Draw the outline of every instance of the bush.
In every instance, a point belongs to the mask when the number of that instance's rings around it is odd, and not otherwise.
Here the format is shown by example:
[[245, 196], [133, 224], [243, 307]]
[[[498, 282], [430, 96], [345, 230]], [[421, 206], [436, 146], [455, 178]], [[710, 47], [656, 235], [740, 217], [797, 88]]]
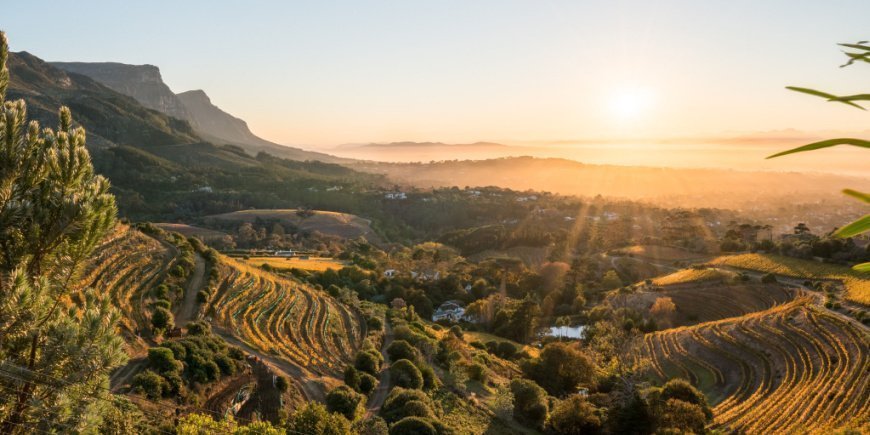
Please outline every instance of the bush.
[[427, 390], [431, 390], [437, 388], [438, 384], [438, 379], [432, 367], [424, 363], [417, 365], [423, 379], [423, 388]]
[[488, 376], [488, 370], [486, 366], [480, 363], [475, 362], [469, 365], [466, 370], [469, 378], [482, 384], [486, 383]]
[[378, 379], [371, 375], [367, 373], [362, 373], [359, 377], [358, 391], [365, 395], [369, 395], [377, 387], [378, 383]]
[[278, 375], [275, 380], [275, 385], [278, 390], [283, 393], [287, 391], [289, 388], [289, 382], [286, 376]]
[[355, 369], [374, 375], [377, 375], [380, 370], [382, 361], [382, 356], [378, 352], [370, 350], [358, 352], [354, 364]]
[[551, 434], [560, 435], [569, 435], [590, 434], [599, 433], [602, 428], [601, 418], [597, 415], [595, 407], [591, 404], [583, 397], [579, 395], [573, 395], [563, 400], [558, 402], [554, 407], [547, 424], [547, 432]]
[[344, 383], [355, 390], [359, 390], [360, 376], [360, 372], [352, 366], [348, 366], [344, 372]]
[[513, 379], [510, 384], [511, 391], [514, 397], [514, 418], [523, 423], [535, 428], [540, 428], [547, 419], [548, 411], [547, 395], [545, 390], [531, 380], [525, 379]]
[[574, 345], [563, 343], [552, 343], [545, 346], [539, 359], [524, 363], [522, 368], [527, 377], [535, 381], [555, 397], [576, 392], [578, 386], [591, 384], [594, 379], [595, 367], [591, 359], [583, 352]]
[[389, 435], [438, 435], [438, 433], [429, 419], [414, 417], [406, 417], [393, 425], [390, 429]]
[[174, 318], [172, 314], [168, 309], [161, 307], [157, 307], [152, 314], [151, 319], [152, 327], [156, 330], [160, 330], [165, 331], [174, 328]]
[[150, 399], [157, 399], [161, 398], [165, 395], [168, 395], [171, 390], [170, 386], [166, 380], [163, 377], [151, 370], [146, 370], [134, 376], [131, 384], [134, 390], [142, 394], [144, 394]]
[[323, 405], [317, 402], [310, 402], [300, 408], [288, 419], [287, 428], [294, 433], [315, 434], [341, 435], [350, 434], [350, 423], [343, 416], [336, 414], [330, 414]]
[[201, 304], [209, 302], [208, 301], [210, 296], [208, 292], [204, 290], [200, 290], [197, 292], [196, 299], [197, 303]]
[[183, 364], [175, 359], [175, 356], [172, 350], [166, 347], [153, 347], [148, 350], [148, 366], [161, 374], [165, 373], [180, 372], [183, 368]]
[[380, 331], [384, 328], [383, 321], [378, 317], [371, 316], [366, 318], [366, 323], [369, 330], [376, 331]]
[[391, 379], [394, 385], [405, 388], [419, 389], [423, 387], [424, 381], [420, 370], [410, 361], [406, 359], [400, 359], [390, 366], [390, 371]]
[[661, 389], [660, 400], [664, 402], [674, 399], [697, 405], [701, 408], [704, 414], [709, 418], [713, 417], [712, 412], [707, 402], [706, 397], [686, 380], [677, 378], [669, 380]]
[[777, 279], [775, 275], [771, 273], [766, 273], [768, 274], [763, 275], [761, 279], [761, 283], [769, 284], [776, 283], [777, 283]]
[[381, 415], [388, 423], [392, 423], [409, 416], [405, 408], [408, 403], [413, 402], [420, 402], [427, 406], [431, 409], [431, 399], [426, 394], [419, 390], [407, 389], [400, 387], [395, 387], [390, 392], [381, 409]]
[[353, 433], [359, 435], [389, 435], [389, 429], [386, 423], [381, 417], [374, 416], [367, 419], [356, 422], [353, 426]]
[[353, 421], [357, 415], [360, 404], [364, 399], [364, 397], [349, 387], [344, 385], [336, 388], [329, 392], [326, 397], [326, 401], [327, 411], [334, 413], [338, 413], [346, 417], [349, 421]]
[[405, 340], [395, 340], [387, 347], [386, 351], [391, 361], [397, 361], [402, 359], [406, 359], [412, 361], [416, 361], [418, 356], [418, 350]]
[[495, 347], [496, 351], [494, 353], [498, 356], [505, 359], [513, 359], [516, 355], [519, 349], [515, 345], [507, 341], [504, 341], [497, 343]]

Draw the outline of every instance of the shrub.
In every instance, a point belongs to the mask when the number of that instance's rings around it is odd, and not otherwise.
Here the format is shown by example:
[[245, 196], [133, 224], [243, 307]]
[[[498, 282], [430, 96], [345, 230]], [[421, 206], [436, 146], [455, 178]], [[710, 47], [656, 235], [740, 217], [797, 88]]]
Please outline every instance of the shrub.
[[377, 351], [366, 350], [358, 353], [353, 366], [358, 370], [374, 375], [379, 373], [382, 361], [382, 357]]
[[326, 401], [327, 411], [334, 413], [339, 413], [345, 417], [350, 421], [354, 420], [358, 412], [361, 403], [364, 399], [364, 397], [349, 387], [344, 385], [336, 388], [329, 392], [326, 397]]
[[768, 274], [763, 275], [761, 279], [761, 283], [769, 284], [778, 282], [777, 281], [777, 279], [775, 275], [771, 273], [766, 273]]
[[360, 376], [360, 372], [352, 366], [348, 366], [344, 372], [344, 383], [355, 390], [359, 390]]
[[163, 331], [171, 329], [174, 327], [174, 319], [172, 313], [168, 309], [161, 307], [157, 307], [152, 314], [151, 319], [152, 327], [156, 330], [163, 330]]
[[384, 328], [383, 321], [378, 317], [373, 316], [366, 318], [366, 323], [368, 328], [373, 331], [380, 331]]
[[518, 351], [518, 348], [514, 344], [507, 341], [503, 341], [496, 344], [496, 350], [495, 354], [500, 357], [506, 359], [513, 359]]
[[712, 418], [713, 414], [704, 395], [687, 381], [683, 379], [677, 378], [668, 381], [661, 389], [660, 400], [664, 402], [670, 399], [677, 399], [689, 403], [699, 405], [707, 418]]
[[168, 383], [163, 377], [151, 370], [146, 370], [134, 376], [132, 383], [133, 390], [143, 394], [144, 394], [150, 399], [158, 399], [169, 393], [171, 389]]
[[423, 387], [424, 381], [420, 370], [410, 361], [406, 359], [401, 359], [390, 365], [390, 373], [391, 379], [394, 385], [405, 388], [419, 389]]
[[275, 380], [275, 385], [278, 390], [283, 393], [287, 391], [289, 388], [289, 382], [286, 376], [278, 375]]
[[548, 411], [546, 391], [533, 381], [526, 379], [513, 379], [510, 385], [511, 391], [514, 397], [514, 418], [523, 423], [536, 428], [542, 427], [547, 418]]
[[186, 326], [188, 335], [195, 336], [207, 336], [211, 334], [211, 327], [208, 323], [200, 321], [193, 322], [189, 322]]
[[359, 435], [389, 435], [389, 429], [386, 423], [382, 418], [375, 416], [362, 420], [360, 420], [353, 425], [353, 433]]
[[600, 417], [597, 415], [595, 407], [591, 404], [583, 397], [579, 395], [573, 395], [563, 400], [558, 402], [554, 407], [547, 424], [547, 432], [552, 434], [561, 435], [568, 435], [591, 434], [600, 432], [602, 423]]
[[420, 402], [431, 408], [431, 399], [426, 394], [419, 390], [407, 389], [400, 387], [395, 387], [390, 392], [381, 409], [381, 415], [389, 424], [408, 416], [405, 409], [406, 404], [413, 401]]
[[397, 361], [403, 359], [414, 361], [416, 361], [418, 356], [418, 350], [405, 340], [395, 340], [387, 347], [386, 351], [391, 361]]
[[323, 405], [317, 402], [309, 402], [297, 411], [288, 419], [287, 428], [295, 433], [334, 435], [344, 435], [350, 433], [350, 423], [343, 416], [336, 414], [330, 414]]
[[437, 388], [438, 384], [438, 379], [432, 367], [424, 363], [418, 365], [418, 369], [419, 369], [423, 379], [423, 388], [427, 390], [431, 390]]
[[378, 379], [371, 375], [367, 373], [361, 373], [359, 377], [358, 391], [364, 395], [368, 395], [377, 387], [378, 383]]
[[166, 373], [179, 372], [182, 370], [183, 366], [181, 362], [176, 360], [173, 351], [166, 347], [153, 347], [148, 350], [148, 366], [161, 374]]
[[438, 435], [430, 419], [428, 419], [417, 417], [406, 417], [393, 425], [390, 429], [389, 434], [392, 435]]
[[670, 399], [665, 402], [659, 421], [659, 430], [668, 429], [700, 434], [704, 432], [708, 419], [703, 409], [699, 405], [675, 399]]
[[486, 383], [488, 376], [488, 371], [486, 366], [480, 363], [475, 362], [469, 365], [466, 370], [469, 378], [475, 381], [482, 383]]
[[199, 290], [197, 293], [196, 299], [197, 303], [203, 304], [208, 302], [210, 296], [208, 292], [204, 290]]
[[545, 346], [539, 359], [523, 363], [523, 370], [530, 379], [534, 380], [551, 394], [558, 396], [575, 392], [579, 385], [592, 383], [594, 378], [595, 366], [589, 357], [575, 346], [564, 343], [552, 343]]

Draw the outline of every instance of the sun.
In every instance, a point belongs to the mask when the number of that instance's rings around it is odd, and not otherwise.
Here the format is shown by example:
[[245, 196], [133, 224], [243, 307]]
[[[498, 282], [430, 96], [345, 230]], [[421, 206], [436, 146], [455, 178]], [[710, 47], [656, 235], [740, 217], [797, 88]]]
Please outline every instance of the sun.
[[626, 87], [614, 91], [608, 98], [608, 107], [613, 115], [621, 119], [635, 119], [640, 117], [652, 108], [654, 101], [653, 94], [651, 90], [645, 88], [635, 87]]

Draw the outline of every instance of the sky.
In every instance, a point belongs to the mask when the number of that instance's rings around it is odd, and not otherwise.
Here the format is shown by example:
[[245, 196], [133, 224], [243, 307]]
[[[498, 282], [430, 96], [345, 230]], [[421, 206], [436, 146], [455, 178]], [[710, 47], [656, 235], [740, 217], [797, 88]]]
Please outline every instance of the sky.
[[844, 59], [836, 43], [870, 39], [870, 1], [729, 0], [682, 1], [430, 0], [292, 2], [288, 1], [42, 1], [5, 2], [0, 15], [0, 29], [7, 31], [12, 51], [28, 51], [48, 61], [109, 61], [160, 66], [164, 80], [175, 92], [203, 88], [218, 107], [246, 120], [255, 133], [274, 142], [311, 148], [351, 143], [406, 141], [438, 141], [463, 144], [478, 141], [524, 142], [614, 139], [647, 140], [789, 129], [862, 131], [869, 128], [868, 113], [785, 90], [786, 85], [806, 86], [846, 94], [870, 91], [870, 65], [839, 69]]

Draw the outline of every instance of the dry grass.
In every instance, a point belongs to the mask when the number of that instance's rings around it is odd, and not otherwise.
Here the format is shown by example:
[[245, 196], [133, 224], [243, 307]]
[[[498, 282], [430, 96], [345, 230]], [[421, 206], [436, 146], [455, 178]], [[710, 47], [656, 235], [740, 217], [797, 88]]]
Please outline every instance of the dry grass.
[[626, 254], [630, 254], [634, 256], [648, 259], [671, 262], [674, 261], [689, 261], [707, 258], [707, 256], [682, 249], [664, 246], [650, 245], [635, 245], [621, 250]]
[[652, 279], [654, 284], [660, 286], [683, 284], [703, 281], [722, 280], [732, 278], [734, 274], [721, 270], [713, 269], [694, 269], [690, 268], [680, 270], [671, 274]]
[[252, 257], [245, 261], [250, 265], [258, 267], [267, 264], [276, 269], [291, 269], [293, 268], [305, 270], [322, 272], [328, 269], [339, 270], [349, 264], [330, 258], [316, 257], [312, 257], [308, 259], [301, 259], [297, 257]]
[[344, 238], [352, 239], [363, 236], [373, 243], [379, 243], [379, 239], [370, 226], [370, 221], [355, 215], [328, 211], [314, 211], [312, 216], [304, 218], [299, 216], [296, 209], [255, 209], [253, 210], [245, 210], [210, 216], [205, 219], [210, 220], [245, 222], [253, 222], [258, 219], [267, 220], [277, 220], [283, 223], [294, 225], [302, 230], [315, 231]]
[[711, 261], [711, 264], [728, 266], [811, 280], [836, 280], [842, 282], [846, 291], [845, 299], [866, 305], [870, 305], [870, 274], [858, 272], [844, 266], [816, 262], [781, 256], [765, 254], [743, 254], [719, 257]]
[[227, 235], [228, 234], [218, 231], [185, 224], [173, 223], [156, 223], [154, 225], [166, 231], [177, 232], [187, 237], [197, 237], [203, 240], [218, 239]]

